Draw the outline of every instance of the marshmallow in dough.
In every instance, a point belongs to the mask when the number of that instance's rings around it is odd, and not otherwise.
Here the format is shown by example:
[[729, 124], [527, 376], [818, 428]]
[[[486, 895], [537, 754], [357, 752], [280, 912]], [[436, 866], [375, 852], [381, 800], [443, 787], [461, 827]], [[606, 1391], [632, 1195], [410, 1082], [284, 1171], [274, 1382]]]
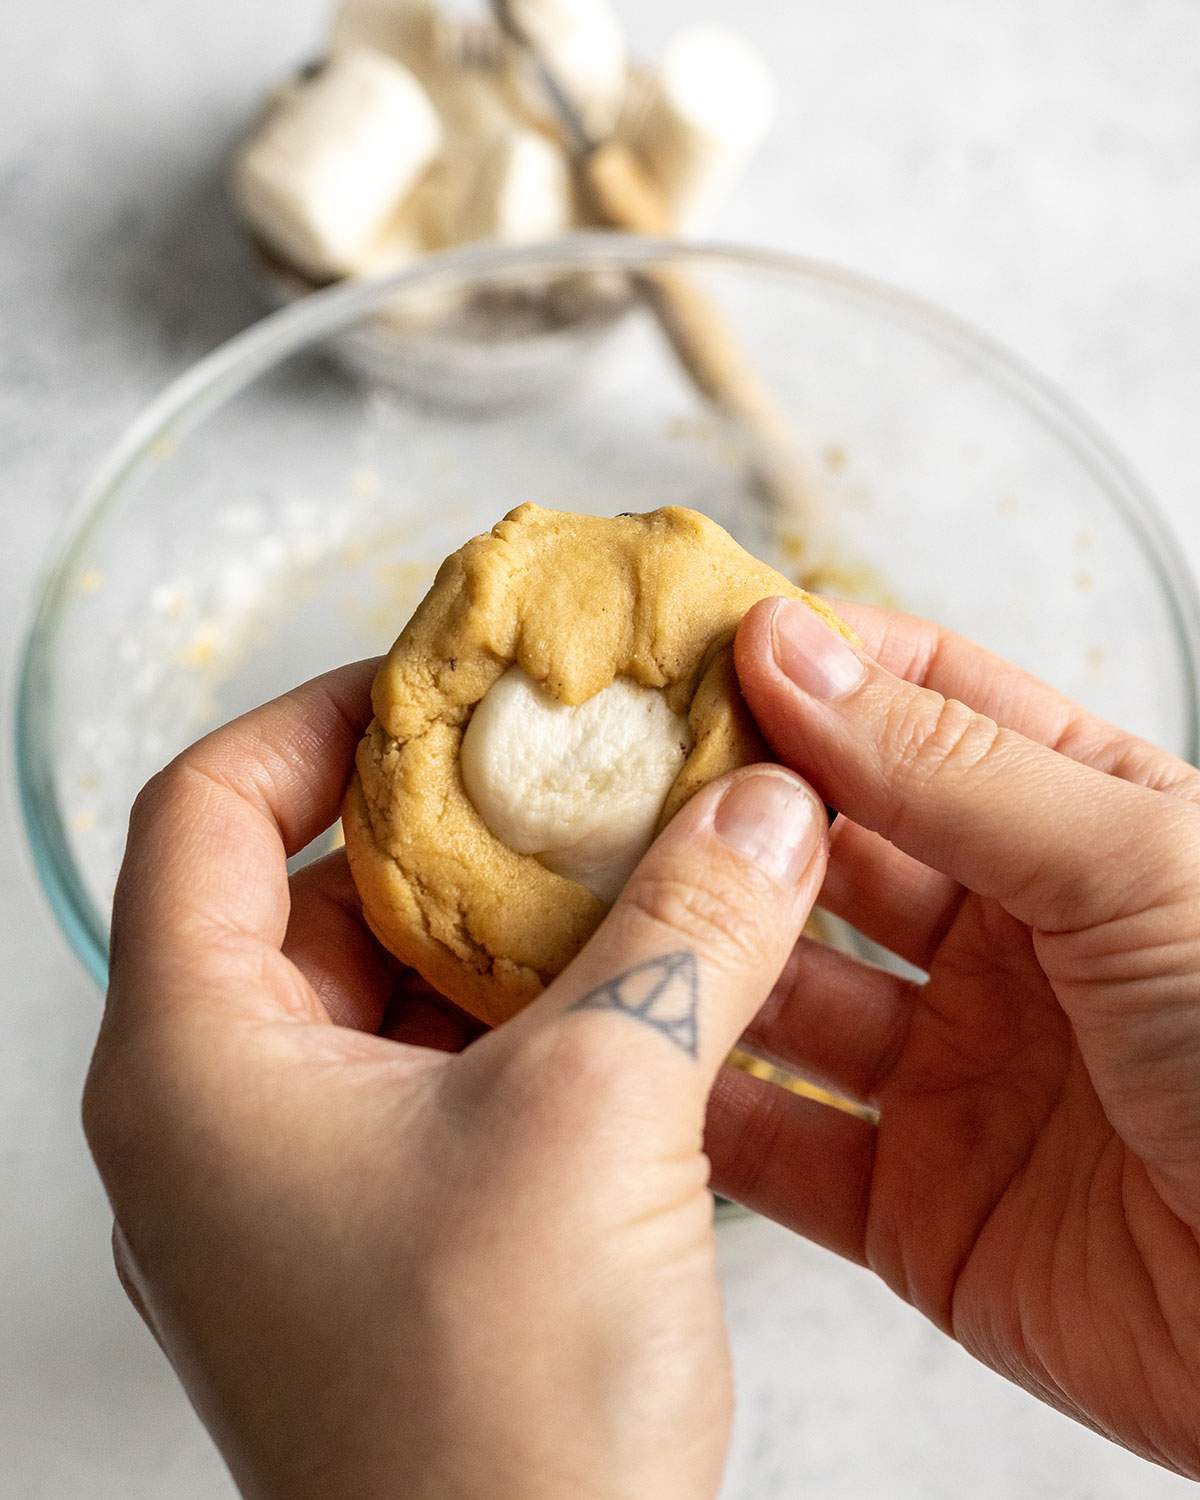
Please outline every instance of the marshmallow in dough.
[[545, 867], [586, 887], [604, 901], [612, 901], [651, 842], [666, 798], [691, 749], [692, 735], [687, 719], [672, 709], [661, 692], [621, 676], [579, 706], [564, 705], [538, 685], [521, 667], [514, 666], [491, 688], [473, 712], [464, 735], [460, 759], [465, 792], [491, 832], [514, 852], [535, 855]]
[[730, 649], [741, 616], [762, 597], [783, 596], [804, 600], [841, 634], [854, 638], [826, 606], [744, 551], [714, 521], [681, 507], [606, 519], [524, 506], [450, 557], [383, 664], [373, 686], [374, 719], [361, 743], [344, 810], [347, 853], [367, 920], [383, 945], [450, 999], [491, 1024], [499, 1024], [531, 1000], [569, 963], [601, 921], [618, 886], [649, 840], [700, 787], [727, 771], [769, 756], [738, 691]]

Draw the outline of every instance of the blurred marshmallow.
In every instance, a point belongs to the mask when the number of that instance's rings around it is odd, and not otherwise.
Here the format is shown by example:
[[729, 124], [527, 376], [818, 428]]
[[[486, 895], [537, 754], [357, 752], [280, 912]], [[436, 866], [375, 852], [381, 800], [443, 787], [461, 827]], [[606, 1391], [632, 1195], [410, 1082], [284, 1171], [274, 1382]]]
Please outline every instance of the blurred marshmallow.
[[269, 247], [308, 276], [323, 280], [352, 272], [438, 153], [443, 135], [438, 117], [424, 90], [407, 68], [376, 50], [356, 48], [337, 53], [314, 78], [279, 103], [236, 159], [233, 187], [242, 215]]
[[691, 26], [678, 33], [667, 46], [660, 71], [651, 80], [627, 139], [663, 196], [676, 227], [691, 230], [702, 227], [765, 137], [774, 112], [775, 86], [764, 60], [742, 37], [727, 28], [708, 24]]
[[[627, 45], [619, 19], [609, 0], [507, 0], [506, 10], [515, 28], [528, 42], [576, 108], [589, 135], [600, 141], [612, 134], [623, 107], [629, 69]], [[522, 47], [513, 45], [507, 51], [506, 80], [515, 105], [540, 128], [558, 131], [559, 124], [533, 61]]]
[[436, 0], [340, 0], [328, 33], [327, 50], [330, 55], [363, 47], [379, 50], [402, 62], [424, 81], [424, 72], [436, 64], [443, 43], [442, 34], [446, 21]]
[[503, 243], [516, 243], [556, 237], [568, 230], [574, 218], [574, 190], [570, 167], [561, 149], [534, 130], [517, 128], [485, 144], [475, 165], [463, 162], [465, 190], [458, 219], [456, 238], [461, 242], [487, 239]]
[[503, 39], [496, 22], [486, 15], [472, 17], [443, 9], [435, 0], [342, 0], [329, 33], [328, 44], [330, 53], [365, 45], [380, 50], [407, 66], [429, 94], [448, 132], [457, 128], [471, 130], [488, 129], [509, 115], [499, 96]]

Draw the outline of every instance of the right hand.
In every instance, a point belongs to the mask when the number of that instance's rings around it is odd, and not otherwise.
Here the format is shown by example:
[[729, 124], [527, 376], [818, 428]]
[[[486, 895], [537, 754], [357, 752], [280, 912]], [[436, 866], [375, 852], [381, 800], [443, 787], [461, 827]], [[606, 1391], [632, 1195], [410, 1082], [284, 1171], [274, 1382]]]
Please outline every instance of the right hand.
[[866, 643], [855, 652], [802, 605], [772, 599], [751, 610], [737, 638], [737, 661], [744, 693], [776, 753], [840, 810], [821, 904], [929, 975], [918, 985], [802, 939], [747, 1038], [756, 1049], [879, 1109], [878, 1130], [726, 1068], [711, 1101], [707, 1142], [717, 1189], [866, 1265], [981, 1360], [1058, 1408], [1148, 1458], [1200, 1478], [1200, 776], [1192, 767], [1092, 717], [1023, 673], [931, 624], [849, 605], [842, 610]]

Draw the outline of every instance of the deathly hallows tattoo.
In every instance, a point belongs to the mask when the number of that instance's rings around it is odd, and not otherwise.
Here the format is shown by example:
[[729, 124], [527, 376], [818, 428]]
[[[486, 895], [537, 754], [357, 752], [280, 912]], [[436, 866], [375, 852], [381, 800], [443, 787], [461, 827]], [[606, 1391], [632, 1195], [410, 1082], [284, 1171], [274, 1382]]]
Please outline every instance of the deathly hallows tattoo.
[[568, 1008], [573, 1011], [592, 1009], [620, 1012], [655, 1029], [693, 1058], [698, 1057], [698, 969], [694, 952], [682, 950], [637, 964], [589, 992]]

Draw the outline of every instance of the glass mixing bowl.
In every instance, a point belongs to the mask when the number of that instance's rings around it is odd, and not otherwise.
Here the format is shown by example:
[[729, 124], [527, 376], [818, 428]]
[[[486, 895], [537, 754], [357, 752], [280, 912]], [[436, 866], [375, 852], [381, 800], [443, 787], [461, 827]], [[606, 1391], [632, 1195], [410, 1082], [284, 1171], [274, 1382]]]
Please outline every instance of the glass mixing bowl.
[[[1059, 395], [997, 346], [930, 307], [856, 276], [784, 255], [596, 235], [545, 248], [467, 250], [381, 282], [334, 288], [275, 314], [204, 359], [145, 412], [97, 476], [63, 554], [46, 579], [29, 636], [20, 688], [17, 764], [26, 823], [38, 870], [65, 933], [97, 981], [104, 979], [109, 909], [129, 808], [138, 787], [178, 749], [218, 722], [329, 666], [388, 648], [444, 556], [522, 501], [604, 514], [678, 503], [706, 510], [749, 547], [796, 576], [936, 617], [1044, 676], [1087, 706], [1196, 759], [1198, 606], [1192, 583], [1146, 493], [1105, 442]], [[804, 516], [779, 514], [758, 499], [744, 433], [714, 412], [687, 380], [644, 299], [611, 294], [667, 269], [684, 275], [711, 296], [786, 417], [805, 489]], [[592, 288], [609, 300], [606, 317], [496, 332], [483, 319], [431, 329], [427, 311], [466, 292], [475, 305], [547, 284]]]

